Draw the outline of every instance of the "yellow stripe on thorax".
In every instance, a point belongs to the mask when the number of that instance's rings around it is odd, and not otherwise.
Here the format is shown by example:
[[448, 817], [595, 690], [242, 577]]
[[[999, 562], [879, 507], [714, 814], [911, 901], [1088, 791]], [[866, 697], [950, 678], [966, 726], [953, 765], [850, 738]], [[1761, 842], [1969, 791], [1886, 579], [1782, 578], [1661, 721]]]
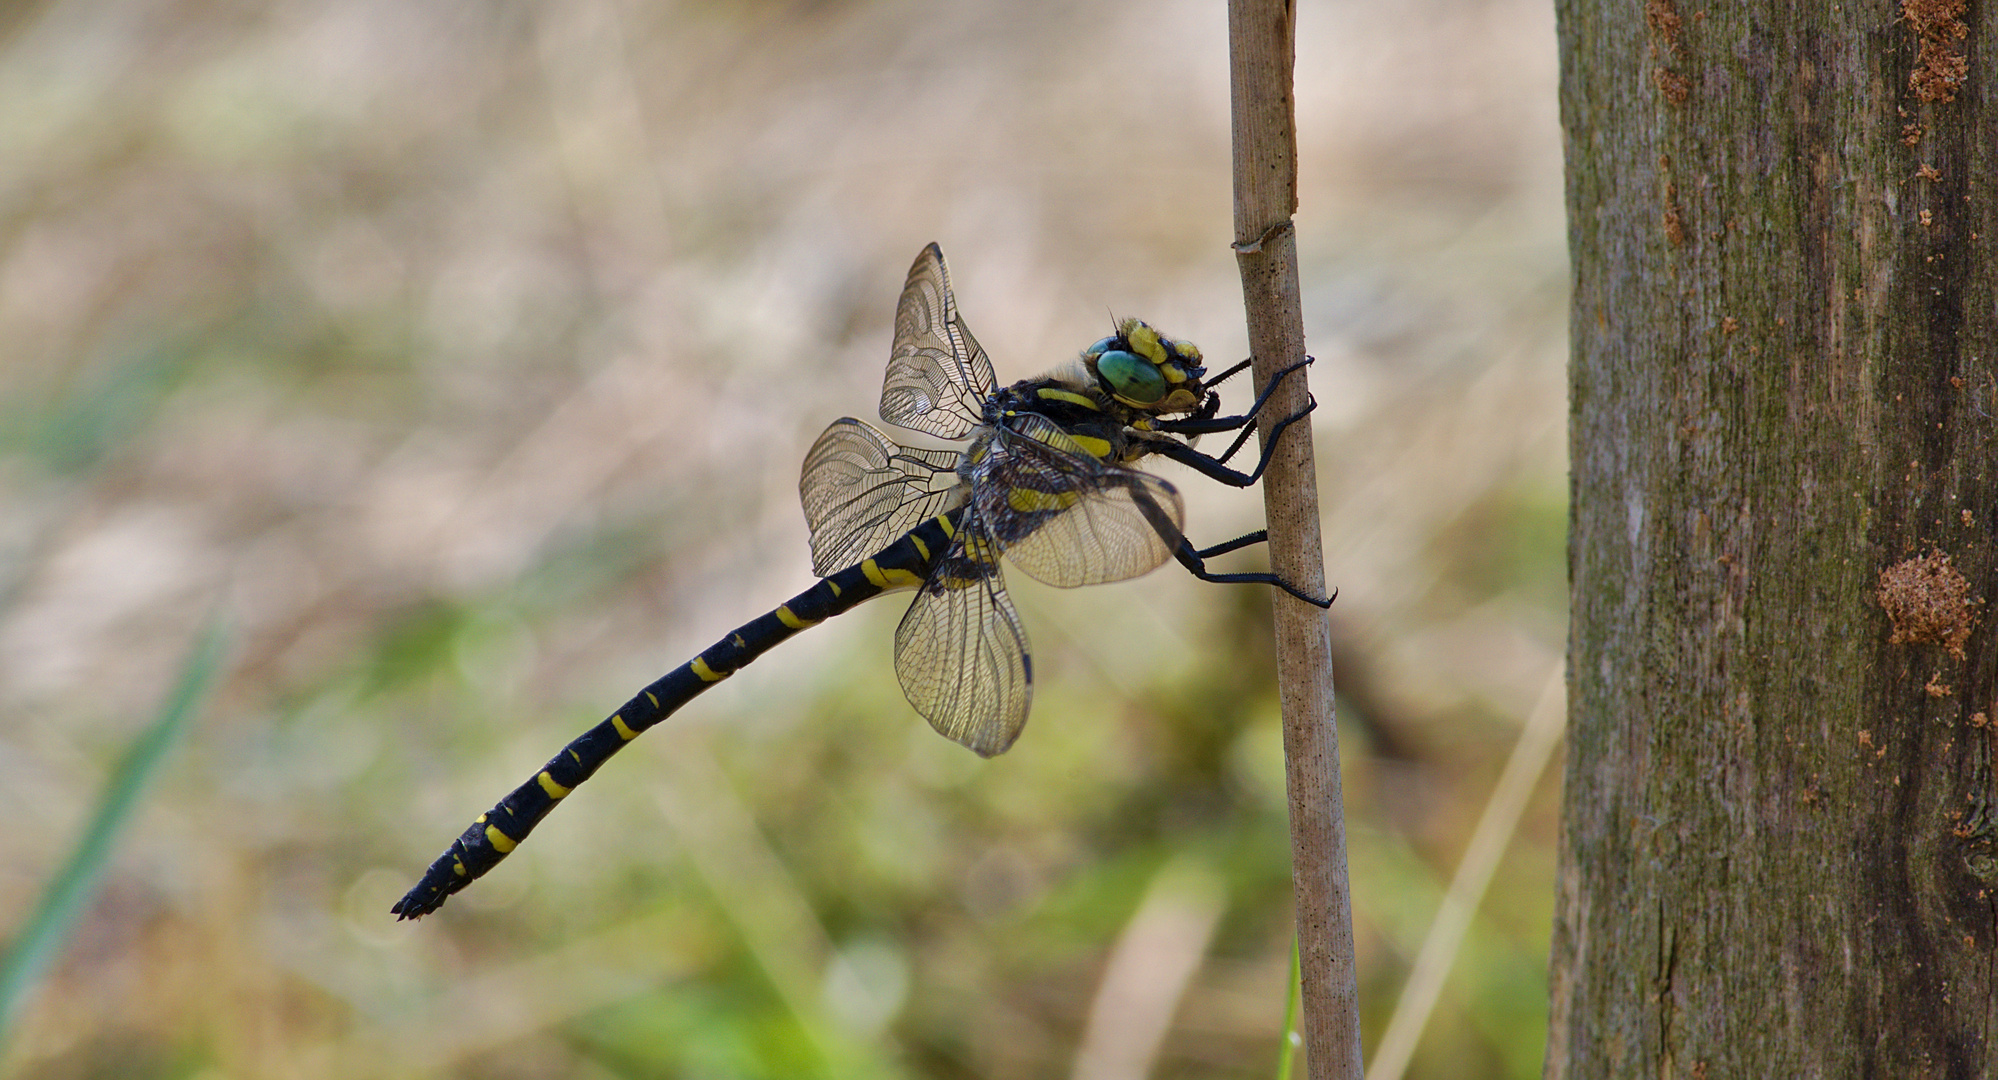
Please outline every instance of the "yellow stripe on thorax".
[[1108, 440], [1069, 432], [1069, 437], [1086, 452], [1100, 459], [1107, 460], [1112, 456], [1112, 446]]
[[1040, 399], [1060, 401], [1099, 411], [1099, 407], [1095, 401], [1084, 395], [1068, 390], [1057, 388], [1043, 388], [1035, 392]]

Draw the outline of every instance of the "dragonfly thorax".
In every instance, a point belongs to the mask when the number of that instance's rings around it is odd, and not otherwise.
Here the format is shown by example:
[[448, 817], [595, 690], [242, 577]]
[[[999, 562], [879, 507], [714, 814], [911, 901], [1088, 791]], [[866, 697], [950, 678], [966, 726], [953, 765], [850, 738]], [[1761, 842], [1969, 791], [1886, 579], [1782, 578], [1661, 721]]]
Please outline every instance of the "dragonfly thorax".
[[1004, 453], [1000, 432], [1035, 440], [1063, 452], [1083, 453], [1105, 462], [1128, 463], [1155, 451], [1156, 436], [1146, 437], [1138, 433], [1151, 430], [1151, 417], [1202, 409], [1206, 396], [1199, 350], [1191, 343], [1167, 338], [1139, 319], [1125, 319], [1119, 325], [1119, 334], [1097, 341], [1072, 360], [1037, 378], [1024, 380], [996, 390], [982, 402], [981, 423], [973, 432], [956, 470], [963, 483], [975, 486], [993, 473], [992, 455]]

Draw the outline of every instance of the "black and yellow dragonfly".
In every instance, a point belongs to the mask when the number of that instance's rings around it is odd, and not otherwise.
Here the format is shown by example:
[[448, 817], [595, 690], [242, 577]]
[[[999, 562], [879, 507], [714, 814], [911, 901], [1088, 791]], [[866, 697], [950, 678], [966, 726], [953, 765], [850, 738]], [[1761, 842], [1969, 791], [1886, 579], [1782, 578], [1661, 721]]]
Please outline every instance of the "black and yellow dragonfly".
[[[1207, 383], [1198, 349], [1130, 318], [1059, 370], [998, 389], [990, 362], [957, 313], [940, 248], [931, 243], [914, 262], [898, 302], [893, 350], [880, 403], [881, 419], [904, 429], [969, 444], [962, 451], [905, 447], [865, 422], [846, 417], [831, 425], [806, 456], [800, 488], [818, 583], [774, 610], [742, 626], [653, 684], [567, 747], [463, 832], [391, 911], [403, 919], [419, 918], [501, 862], [554, 806], [632, 739], [793, 634], [887, 592], [915, 588], [917, 595], [895, 633], [895, 665], [907, 699], [940, 733], [985, 757], [1005, 752], [1019, 736], [1028, 715], [1033, 677], [1027, 638], [1001, 577], [1000, 556], [1043, 583], [1069, 587], [1130, 579], [1175, 559], [1203, 581], [1267, 583], [1320, 608], [1330, 605], [1267, 573], [1210, 573], [1204, 559], [1266, 540], [1262, 530], [1203, 550], [1184, 537], [1182, 499], [1171, 483], [1131, 466], [1149, 455], [1165, 456], [1225, 484], [1247, 487], [1261, 475], [1278, 435], [1311, 408], [1280, 420], [1254, 469], [1243, 473], [1227, 466], [1278, 380], [1242, 415], [1222, 417], [1212, 386], [1247, 367], [1246, 360]], [[1241, 433], [1219, 458], [1194, 450], [1190, 437], [1232, 431]]]

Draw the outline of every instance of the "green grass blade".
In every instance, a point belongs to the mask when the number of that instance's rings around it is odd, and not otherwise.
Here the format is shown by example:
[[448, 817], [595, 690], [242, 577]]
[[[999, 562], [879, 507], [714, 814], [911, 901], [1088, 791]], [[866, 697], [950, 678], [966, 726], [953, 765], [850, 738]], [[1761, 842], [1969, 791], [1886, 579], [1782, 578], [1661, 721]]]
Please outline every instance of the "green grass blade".
[[35, 985], [65, 943], [97, 890], [118, 838], [137, 811], [146, 788], [166, 756], [181, 739], [221, 665], [225, 638], [219, 622], [211, 622], [202, 632], [159, 714], [137, 738], [107, 782], [97, 807], [80, 840], [0, 960], [0, 1043], [4, 1040], [28, 991]]
[[1297, 1024], [1301, 992], [1301, 961], [1298, 945], [1294, 937], [1290, 966], [1289, 978], [1286, 984], [1287, 996], [1285, 1016], [1276, 1075], [1276, 1080], [1290, 1080], [1297, 1047], [1299, 1043]]

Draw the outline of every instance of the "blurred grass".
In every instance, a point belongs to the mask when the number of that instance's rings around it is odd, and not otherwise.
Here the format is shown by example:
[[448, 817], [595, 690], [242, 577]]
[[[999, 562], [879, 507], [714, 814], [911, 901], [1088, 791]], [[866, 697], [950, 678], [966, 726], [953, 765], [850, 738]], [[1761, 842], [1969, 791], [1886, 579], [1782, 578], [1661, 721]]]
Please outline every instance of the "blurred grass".
[[[1244, 350], [1229, 235], [1224, 23], [1220, 4], [635, 3], [568, 0], [542, 5], [120, 0], [13, 6], [0, 25], [0, 435], [0, 775], [19, 817], [0, 842], [0, 925], [20, 926], [81, 832], [94, 793], [174, 682], [203, 611], [227, 609], [234, 662], [0, 1062], [18, 1077], [785, 1076], [1031, 1077], [1069, 1075], [1111, 955], [1164, 868], [1190, 856], [1217, 874], [1227, 901], [1174, 1013], [1153, 1076], [1266, 1077], [1282, 1023], [1291, 934], [1282, 776], [1263, 593], [1159, 575], [1066, 594], [1012, 575], [1041, 676], [1032, 722], [1012, 753], [984, 763], [935, 736], [904, 703], [892, 675], [893, 600], [801, 636], [639, 741], [498, 871], [419, 926], [394, 926], [385, 909], [466, 821], [635, 688], [810, 581], [795, 470], [825, 422], [874, 410], [901, 273], [928, 239], [949, 252], [964, 314], [1006, 380], [1032, 374], [1101, 335], [1110, 313], [1140, 315], [1226, 359]], [[1300, 10], [1301, 248], [1335, 607], [1364, 1011], [1374, 1037], [1565, 628], [1564, 258], [1550, 15], [1524, 0], [1419, 0], [1414, 10], [1307, 4]], [[1555, 801], [1549, 780], [1495, 880], [1410, 1075], [1519, 1078], [1539, 1071]], [[1258, 502], [1168, 467], [1203, 544], [1254, 528]]]
[[63, 949], [109, 866], [118, 839], [137, 812], [150, 783], [171, 750], [179, 744], [221, 667], [225, 637], [219, 625], [211, 623], [201, 634], [172, 690], [106, 781], [87, 826], [26, 921], [12, 934], [0, 959], [0, 1047], [4, 1047], [17, 1012], [57, 954]]

